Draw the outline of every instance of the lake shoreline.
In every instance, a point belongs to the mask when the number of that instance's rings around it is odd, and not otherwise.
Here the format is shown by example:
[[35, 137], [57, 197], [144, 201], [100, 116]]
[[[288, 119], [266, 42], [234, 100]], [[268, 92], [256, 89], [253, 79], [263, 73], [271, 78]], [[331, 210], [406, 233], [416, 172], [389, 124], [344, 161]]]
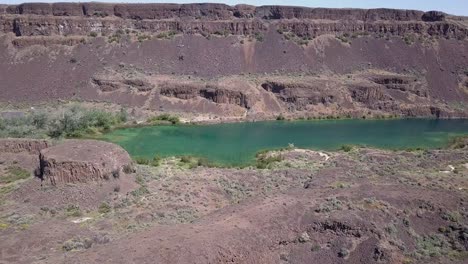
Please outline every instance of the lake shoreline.
[[175, 157], [188, 156], [205, 158], [215, 163], [244, 164], [254, 161], [255, 154], [264, 150], [284, 149], [290, 145], [300, 148], [323, 151], [335, 151], [346, 146], [358, 146], [398, 151], [407, 149], [416, 150], [443, 148], [456, 137], [468, 134], [468, 120], [464, 119], [451, 120], [437, 119], [399, 119], [385, 120], [342, 119], [338, 120], [319, 120], [267, 121], [217, 124], [189, 124], [142, 126], [117, 129], [98, 138], [121, 145], [134, 157], [152, 158], [157, 155], [164, 157]]

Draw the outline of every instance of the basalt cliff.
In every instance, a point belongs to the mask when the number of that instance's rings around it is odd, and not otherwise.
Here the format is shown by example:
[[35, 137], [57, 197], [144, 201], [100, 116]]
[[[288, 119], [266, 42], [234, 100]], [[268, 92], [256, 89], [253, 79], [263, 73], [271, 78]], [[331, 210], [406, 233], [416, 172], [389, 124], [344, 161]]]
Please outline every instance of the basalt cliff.
[[17, 5], [0, 5], [0, 101], [13, 104], [26, 101], [32, 104], [61, 100], [77, 100], [113, 103], [140, 111], [157, 111], [246, 119], [269, 119], [280, 115], [294, 117], [320, 117], [341, 116], [356, 117], [396, 116], [449, 118], [450, 117], [468, 117], [468, 18], [454, 16], [435, 11], [427, 12], [410, 10], [374, 9], [335, 9], [275, 6], [261, 6], [210, 4], [173, 4], [28, 3]]

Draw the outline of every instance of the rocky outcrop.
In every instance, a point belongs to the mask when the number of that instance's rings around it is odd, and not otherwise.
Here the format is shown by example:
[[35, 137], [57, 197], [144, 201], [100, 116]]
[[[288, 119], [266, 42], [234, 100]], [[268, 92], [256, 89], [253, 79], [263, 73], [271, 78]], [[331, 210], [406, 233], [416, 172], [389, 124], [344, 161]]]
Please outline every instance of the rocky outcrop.
[[49, 141], [45, 140], [25, 139], [0, 139], [0, 153], [20, 153], [25, 152], [29, 154], [39, 154], [40, 151], [52, 145]]
[[230, 6], [223, 4], [208, 3], [196, 4], [117, 4], [95, 3], [55, 3], [51, 4], [43, 3], [25, 3], [18, 5], [3, 6], [0, 10], [8, 14], [35, 15], [60, 16], [78, 16], [99, 17], [114, 16], [127, 19], [165, 19], [182, 17], [197, 18], [216, 19], [251, 18], [253, 17], [265, 19], [344, 19], [354, 19], [375, 21], [376, 20], [396, 20], [400, 21], [417, 20], [421, 20], [424, 12], [412, 10], [376, 9], [367, 10], [361, 9], [341, 9], [311, 8], [287, 6], [265, 6], [257, 7], [245, 5]]
[[154, 85], [149, 82], [144, 75], [140, 73], [124, 74], [120, 71], [108, 70], [97, 74], [90, 80], [102, 92], [113, 92], [119, 90], [130, 90], [134, 89], [138, 92], [147, 92], [153, 89]]
[[287, 6], [263, 6], [256, 8], [254, 16], [265, 19], [314, 19], [337, 20], [357, 20], [366, 21], [389, 20], [399, 21], [420, 20], [423, 13], [422, 11], [408, 10], [382, 9], [373, 9], [369, 10], [361, 9], [338, 9], [316, 8], [310, 8]]
[[228, 104], [232, 104], [240, 106], [249, 109], [252, 105], [252, 101], [247, 95], [242, 92], [238, 91], [233, 91], [213, 84], [191, 83], [181, 83], [165, 82], [160, 85], [160, 94], [167, 97], [173, 97], [186, 100], [195, 98], [196, 97], [201, 97], [206, 99], [215, 103]]
[[337, 102], [337, 98], [339, 97], [339, 93], [330, 91], [326, 89], [327, 86], [326, 81], [316, 80], [315, 83], [287, 82], [269, 81], [265, 82], [260, 86], [265, 90], [273, 93], [283, 102], [290, 104], [289, 108], [294, 107], [294, 110], [306, 110], [308, 105], [328, 104]]
[[355, 101], [369, 105], [371, 105], [374, 103], [381, 101], [391, 100], [389, 96], [387, 96], [381, 88], [377, 86], [373, 85], [361, 84], [363, 85], [356, 85], [350, 86], [351, 96]]
[[266, 25], [260, 20], [237, 20], [233, 21], [197, 20], [182, 21], [174, 20], [125, 20], [113, 17], [104, 19], [97, 18], [89, 19], [85, 17], [57, 17], [52, 18], [44, 16], [19, 16], [17, 17], [0, 18], [0, 31], [7, 33], [11, 32], [18, 36], [68, 36], [73, 35], [84, 36], [88, 36], [90, 32], [93, 32], [108, 36], [113, 34], [119, 30], [130, 29], [148, 33], [159, 33], [167, 31], [174, 31], [186, 34], [214, 34], [217, 32], [227, 32], [234, 35], [248, 35], [267, 29]]
[[424, 21], [430, 22], [441, 21], [445, 21], [447, 15], [445, 13], [438, 11], [430, 11], [423, 14], [422, 19]]
[[109, 102], [131, 108], [144, 108], [152, 110], [243, 117], [257, 120], [275, 117], [281, 113], [285, 116], [374, 116], [379, 115], [440, 116], [463, 117], [454, 110], [467, 111], [462, 105], [468, 101], [468, 85], [464, 74], [467, 63], [466, 51], [468, 36], [467, 18], [454, 16], [434, 11], [428, 12], [385, 9], [336, 9], [277, 6], [262, 6], [210, 4], [144, 4], [62, 3], [58, 4], [25, 4], [14, 6], [0, 5], [0, 37], [5, 48], [0, 50], [0, 72], [5, 73], [2, 82], [5, 88], [0, 95], [1, 101], [25, 101], [36, 102], [75, 99], [87, 101]]
[[123, 172], [124, 166], [130, 166], [132, 162], [130, 157], [126, 151], [119, 146], [111, 143], [93, 140], [67, 140], [65, 142], [52, 147], [41, 150], [40, 157], [39, 177], [44, 181], [48, 182], [53, 185], [93, 181], [108, 180], [113, 178], [118, 179]]
[[363, 74], [348, 77], [340, 80], [325, 78], [300, 78], [303, 80], [288, 80], [276, 78], [262, 82], [261, 88], [274, 95], [289, 112], [299, 111], [309, 113], [315, 113], [324, 109], [332, 109], [336, 106], [335, 114], [354, 117], [361, 117], [373, 113], [379, 115], [383, 113], [400, 116], [446, 118], [467, 116], [464, 112], [455, 109], [451, 109], [445, 105], [435, 102], [430, 98], [426, 83], [422, 80], [415, 76], [402, 74], [368, 72]]
[[186, 34], [212, 34], [219, 32], [237, 35], [251, 35], [265, 30], [272, 25], [284, 31], [290, 31], [301, 37], [309, 37], [313, 38], [325, 34], [356, 34], [365, 32], [369, 34], [385, 34], [401, 36], [408, 34], [424, 34], [449, 38], [464, 39], [468, 33], [467, 29], [459, 23], [454, 23], [447, 20], [448, 15], [435, 11], [426, 12], [411, 10], [379, 9], [337, 9], [294, 7], [288, 6], [263, 6], [257, 7], [244, 5], [230, 6], [222, 4], [110, 4], [101, 3], [27, 3], [19, 5], [0, 6], [0, 31], [5, 33], [12, 32], [18, 36], [87, 35], [92, 31], [107, 35], [111, 34], [119, 29], [129, 29], [152, 33], [172, 30]]
[[56, 37], [37, 36], [33, 37], [19, 37], [12, 40], [13, 46], [17, 48], [22, 48], [31, 46], [36, 45], [47, 47], [55, 45], [74, 46], [85, 42], [84, 38], [80, 36], [62, 37]]
[[262, 6], [258, 7], [246, 5], [229, 6], [224, 4], [207, 3], [191, 4], [166, 4], [162, 3], [140, 4], [117, 4], [93, 3], [26, 3], [18, 5], [0, 5], [0, 14], [36, 15], [51, 16], [72, 16], [95, 17], [104, 17], [113, 16], [125, 19], [135, 19], [139, 20], [148, 19], [194, 18], [196, 19], [225, 20], [239, 18], [257, 18], [270, 20], [285, 19], [308, 19], [349, 20], [374, 21], [382, 20], [405, 21], [415, 20], [420, 21], [443, 21], [446, 15], [442, 12], [434, 11], [426, 12], [411, 10], [381, 9], [340, 9], [318, 8], [310, 8], [291, 6]]
[[468, 34], [468, 29], [457, 24], [446, 22], [440, 22], [428, 23], [417, 21], [398, 22], [380, 21], [369, 23], [361, 21], [355, 21], [351, 22], [344, 20], [331, 21], [329, 20], [322, 21], [318, 20], [307, 21], [287, 20], [278, 24], [280, 31], [293, 33], [298, 36], [302, 37], [315, 38], [321, 35], [329, 34], [338, 35], [343, 35], [349, 38], [355, 38], [364, 35], [368, 35], [372, 34], [378, 37], [389, 36], [398, 36], [403, 37], [412, 34], [424, 35], [430, 37], [443, 37], [449, 39], [465, 39]]
[[428, 95], [427, 87], [423, 86], [421, 82], [416, 78], [411, 76], [397, 75], [375, 75], [369, 78], [375, 83], [383, 86], [388, 89], [398, 90], [404, 92], [409, 92], [422, 97], [427, 97]]

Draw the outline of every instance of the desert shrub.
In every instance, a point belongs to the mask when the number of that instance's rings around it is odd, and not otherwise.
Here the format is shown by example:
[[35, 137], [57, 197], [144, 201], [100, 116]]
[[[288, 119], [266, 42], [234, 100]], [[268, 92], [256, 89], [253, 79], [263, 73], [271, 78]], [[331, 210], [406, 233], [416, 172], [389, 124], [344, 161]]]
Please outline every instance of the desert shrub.
[[10, 183], [23, 179], [29, 178], [31, 175], [32, 174], [28, 171], [16, 166], [11, 166], [7, 168], [6, 173], [6, 174], [1, 177], [0, 178], [0, 184], [6, 184]]
[[416, 253], [424, 257], [435, 257], [443, 255], [447, 255], [451, 248], [451, 246], [448, 242], [443, 235], [437, 234], [433, 234], [433, 235], [418, 237], [416, 246], [417, 248]]
[[285, 117], [281, 114], [277, 116], [276, 119], [276, 120], [281, 121], [285, 120]]
[[117, 42], [115, 43], [120, 43], [122, 36], [123, 34], [124, 36], [124, 31], [120, 29], [118, 30], [113, 34], [108, 37], [108, 42], [110, 43]]
[[180, 162], [185, 163], [190, 163], [192, 161], [192, 157], [190, 156], [183, 156], [180, 158]]
[[76, 106], [70, 108], [65, 110], [62, 114], [55, 117], [50, 120], [47, 125], [47, 135], [53, 138], [66, 137], [81, 137], [107, 131], [117, 125], [126, 121], [126, 116], [122, 111], [116, 114], [95, 109], [89, 110]]
[[348, 38], [349, 34], [348, 36], [345, 32], [345, 34], [336, 36], [337, 39], [344, 43], [348, 43], [350, 42]]
[[[0, 187], [0, 198], [3, 195], [5, 195], [15, 190], [16, 189], [16, 185], [14, 184], [9, 184], [7, 185], [6, 185], [2, 187]], [[2, 204], [4, 200], [2, 199], [0, 199], [0, 204]]]
[[159, 39], [172, 39], [177, 33], [177, 31], [171, 30], [169, 31], [159, 33], [156, 37]]
[[276, 162], [279, 162], [283, 160], [283, 157], [280, 155], [259, 155], [261, 156], [257, 157], [256, 166], [258, 169], [266, 169], [270, 167], [270, 165]]
[[262, 42], [264, 41], [264, 35], [262, 33], [257, 32], [254, 36], [257, 41]]
[[89, 111], [86, 111], [83, 115], [81, 122], [82, 123], [78, 125], [85, 128], [90, 127], [94, 127], [101, 128], [105, 130], [109, 130], [112, 126], [118, 123], [117, 117], [118, 116], [111, 113], [97, 110], [93, 110]]
[[70, 205], [65, 208], [65, 214], [68, 216], [74, 217], [78, 217], [82, 215], [82, 213], [80, 207], [76, 205]]
[[97, 37], [98, 35], [98, 33], [93, 31], [94, 32], [90, 32], [89, 35], [91, 37]]
[[112, 171], [112, 175], [114, 179], [116, 179], [120, 178], [120, 170], [118, 169], [116, 169]]
[[125, 108], [121, 108], [119, 113], [118, 113], [116, 117], [118, 122], [124, 123], [128, 121], [128, 114], [126, 109]]
[[144, 42], [142, 41], [150, 40], [151, 38], [151, 36], [144, 34], [141, 35], [140, 34], [137, 38], [139, 42]]
[[334, 198], [327, 198], [325, 203], [321, 204], [315, 211], [319, 213], [328, 213], [333, 211], [342, 210], [343, 207], [343, 203], [339, 200], [337, 198], [333, 197]]
[[397, 233], [398, 231], [398, 230], [395, 225], [391, 224], [387, 226], [384, 229], [388, 234], [393, 235]]
[[123, 172], [127, 174], [130, 174], [135, 172], [135, 168], [131, 165], [133, 164], [127, 164], [123, 166]]
[[150, 164], [150, 160], [148, 158], [142, 157], [135, 157], [134, 160], [137, 164], [142, 165], [148, 165]]
[[162, 114], [160, 115], [151, 117], [146, 121], [149, 123], [157, 124], [158, 123], [164, 122], [168, 122], [172, 124], [176, 124], [180, 123], [180, 121], [179, 117], [170, 115], [171, 114]]
[[226, 37], [229, 36], [230, 33], [229, 30], [226, 29], [221, 31], [216, 31], [212, 34], [222, 36]]
[[402, 219], [403, 224], [407, 227], [411, 226], [410, 225], [410, 220], [409, 219], [405, 217], [405, 218]]
[[293, 32], [284, 32], [283, 35], [286, 40], [295, 40], [298, 36]]
[[16, 138], [33, 137], [36, 132], [36, 128], [34, 126], [25, 124], [23, 125], [7, 125], [0, 133], [3, 137], [12, 137]]
[[146, 194], [149, 194], [149, 191], [146, 186], [141, 186], [140, 188], [131, 192], [131, 195], [135, 197], [140, 197]]
[[457, 137], [450, 139], [449, 146], [449, 148], [454, 149], [462, 149], [468, 146], [468, 137], [464, 136], [466, 137]]
[[160, 165], [162, 158], [158, 155], [157, 155], [154, 157], [153, 158], [150, 163], [151, 166], [156, 167], [160, 166]]
[[317, 244], [311, 247], [311, 251], [315, 251], [313, 252], [318, 251], [321, 249], [321, 246]]
[[353, 146], [349, 145], [343, 145], [340, 147], [340, 151], [341, 150], [345, 152], [349, 152], [353, 150]]
[[138, 184], [143, 186], [145, 184], [145, 180], [142, 175], [137, 175], [135, 179], [135, 182], [138, 183]]
[[212, 168], [213, 167], [218, 167], [222, 166], [211, 161], [206, 158], [202, 157], [200, 157], [199, 159], [198, 157], [197, 165], [199, 166]]
[[334, 182], [329, 186], [334, 189], [338, 189], [349, 188], [351, 185], [349, 183], [338, 181]]
[[341, 248], [338, 253], [338, 257], [343, 258], [344, 258], [349, 255], [349, 250], [345, 248]]
[[192, 169], [198, 167], [198, 166], [207, 165], [209, 164], [208, 160], [192, 156], [188, 155], [186, 156], [180, 156], [179, 166], [185, 167], [189, 169]]
[[83, 120], [82, 122], [83, 114], [77, 109], [79, 108], [73, 108], [69, 111], [66, 111], [64, 114], [62, 119], [59, 119], [57, 124], [58, 124], [62, 125], [56, 128], [61, 129], [68, 136], [77, 136], [78, 134], [84, 127]]
[[408, 45], [412, 45], [415, 41], [415, 37], [412, 35], [405, 35], [403, 38], [404, 42]]
[[461, 214], [457, 211], [449, 211], [451, 212], [447, 212], [442, 215], [442, 218], [445, 220], [457, 223], [463, 218]]
[[48, 118], [49, 118], [46, 112], [42, 111], [37, 111], [39, 112], [34, 112], [31, 116], [32, 120], [31, 121], [34, 126], [39, 129], [43, 129], [46, 128], [48, 122]]
[[295, 42], [299, 45], [303, 45], [307, 46], [309, 43], [309, 39], [305, 37], [301, 38], [300, 38]]
[[63, 243], [62, 248], [65, 251], [77, 251], [81, 250], [88, 249], [92, 246], [93, 242], [92, 240], [88, 238], [84, 238], [78, 237], [79, 238], [74, 238]]
[[111, 207], [108, 203], [104, 202], [102, 203], [101, 203], [98, 209], [98, 212], [102, 214], [106, 214], [110, 212], [111, 212]]

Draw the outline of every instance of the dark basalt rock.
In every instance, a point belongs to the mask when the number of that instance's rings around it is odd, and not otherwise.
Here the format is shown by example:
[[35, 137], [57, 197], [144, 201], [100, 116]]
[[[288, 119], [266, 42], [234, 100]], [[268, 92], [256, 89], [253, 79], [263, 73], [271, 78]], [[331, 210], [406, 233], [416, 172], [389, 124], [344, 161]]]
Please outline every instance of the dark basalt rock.
[[422, 17], [422, 20], [428, 22], [445, 21], [446, 15], [445, 13], [438, 11], [430, 11], [425, 13], [424, 13]]
[[188, 17], [196, 19], [201, 18], [213, 19], [218, 20], [240, 18], [250, 18], [254, 17], [264, 19], [314, 19], [347, 20], [374, 21], [381, 20], [406, 21], [443, 21], [444, 13], [433, 11], [425, 13], [421, 11], [411, 10], [381, 9], [344, 9], [312, 8], [288, 6], [263, 6], [257, 7], [246, 5], [229, 6], [224, 4], [209, 3], [191, 4], [166, 4], [162, 3], [154, 4], [119, 4], [97, 3], [26, 3], [18, 5], [4, 5], [0, 7], [0, 13], [28, 15], [67, 16], [95, 16], [99, 17], [112, 16], [120, 17], [126, 19], [165, 19], [183, 17]]

